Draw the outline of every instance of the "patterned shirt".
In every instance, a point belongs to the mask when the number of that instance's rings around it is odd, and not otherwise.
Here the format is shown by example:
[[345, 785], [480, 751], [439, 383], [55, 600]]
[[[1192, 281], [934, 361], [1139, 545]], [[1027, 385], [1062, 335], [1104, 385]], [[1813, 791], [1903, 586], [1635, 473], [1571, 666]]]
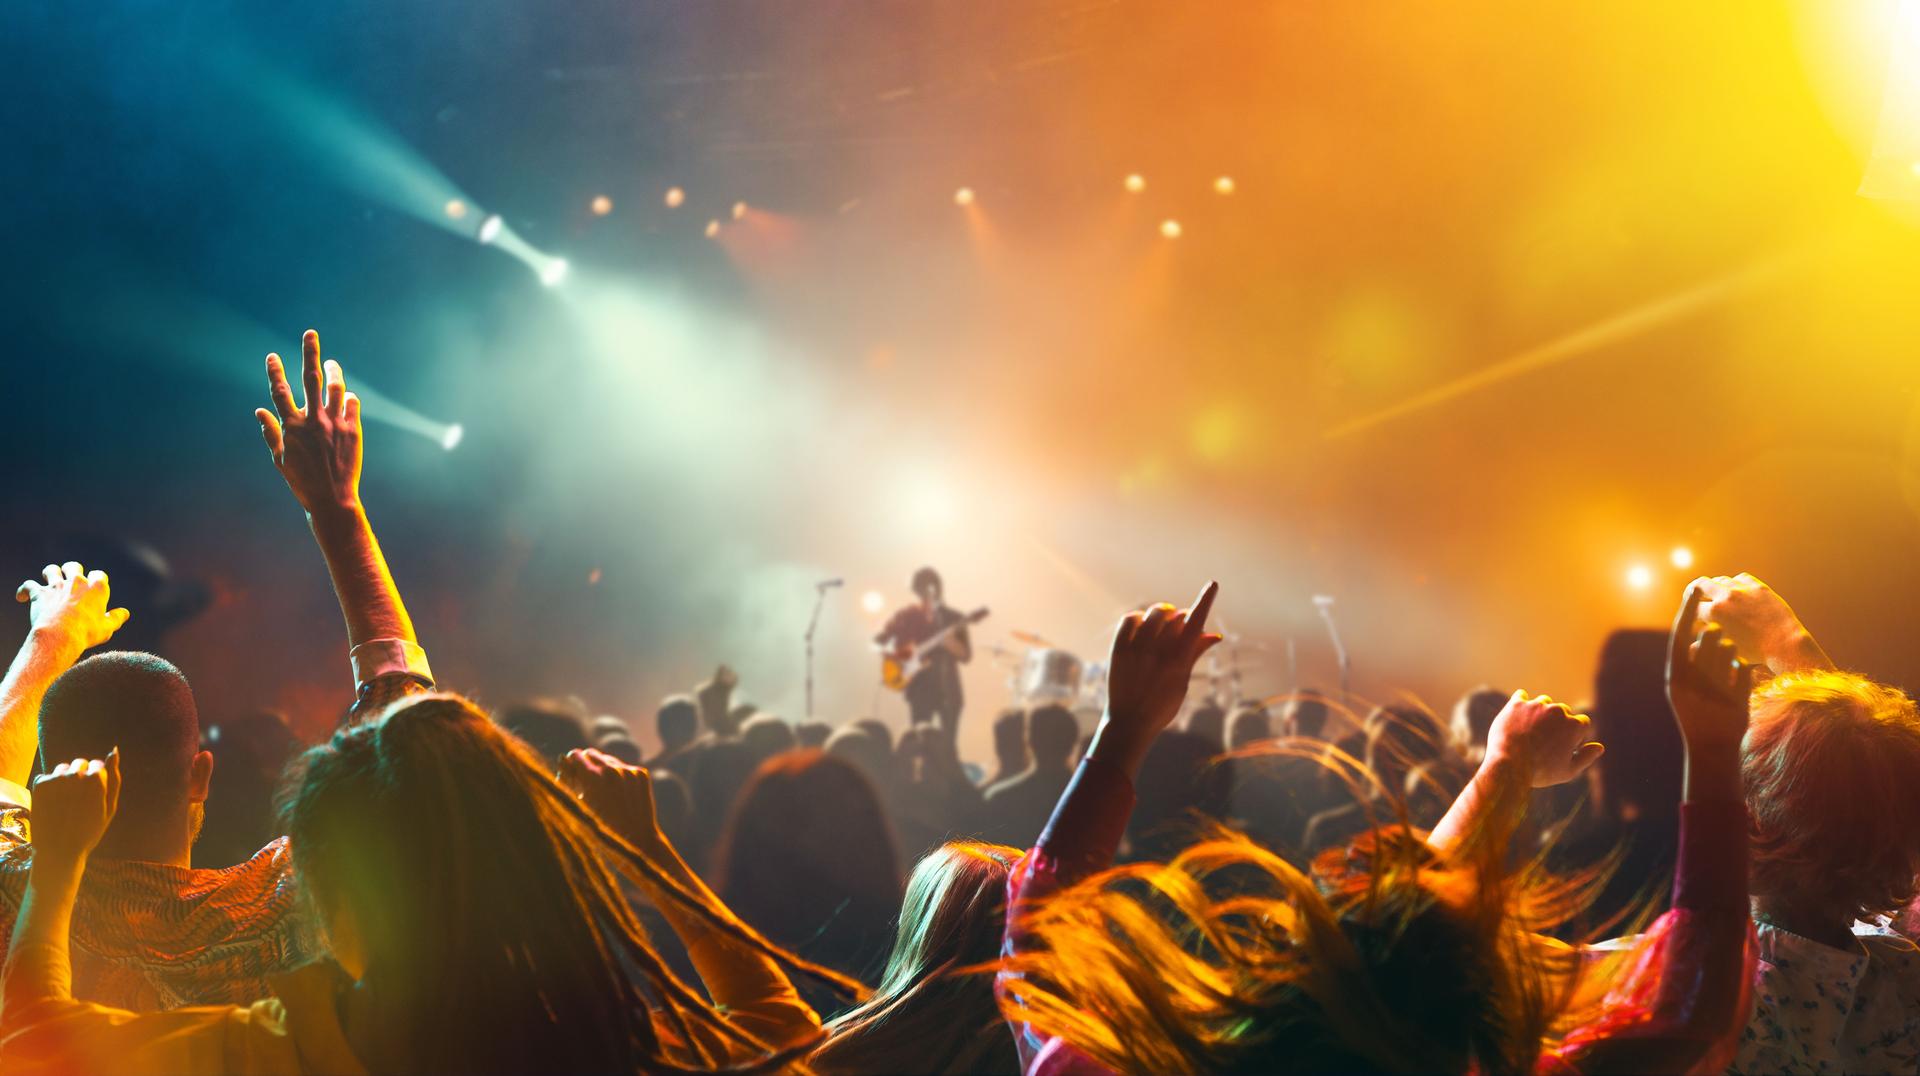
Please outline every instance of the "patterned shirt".
[[[73, 915], [71, 937], [75, 995], [117, 1008], [151, 1012], [191, 1005], [246, 1004], [271, 995], [270, 977], [308, 963], [325, 952], [298, 903], [288, 840], [281, 836], [244, 863], [221, 869], [192, 869], [162, 863], [94, 858], [89, 862]], [[417, 646], [378, 639], [354, 650], [359, 689], [348, 719], [351, 724], [379, 715], [394, 701], [432, 688], [430, 673]], [[10, 939], [31, 866], [30, 794], [9, 782], [0, 781], [0, 939]]]
[[1833, 948], [1765, 923], [1756, 923], [1760, 952], [1755, 988], [1755, 1007], [1731, 1071], [1738, 1073], [1821, 1074], [1828, 1073], [1920, 1073], [1920, 948], [1882, 923], [1855, 923], [1855, 945], [1849, 949]]

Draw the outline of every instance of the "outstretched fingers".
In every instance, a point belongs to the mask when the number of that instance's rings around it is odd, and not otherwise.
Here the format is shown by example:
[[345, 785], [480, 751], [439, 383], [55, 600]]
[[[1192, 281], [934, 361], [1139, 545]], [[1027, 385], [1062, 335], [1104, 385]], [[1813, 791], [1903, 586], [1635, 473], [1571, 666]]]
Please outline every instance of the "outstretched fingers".
[[260, 407], [255, 413], [260, 424], [262, 437], [272, 456], [277, 461], [281, 458], [284, 448], [284, 433], [279, 420], [271, 411]]
[[303, 406], [309, 413], [321, 405], [323, 392], [319, 338], [316, 331], [309, 329], [304, 333], [302, 343], [302, 358]]
[[287, 378], [283, 362], [277, 353], [270, 353], [266, 358], [266, 367], [269, 380], [270, 396], [279, 418], [288, 421], [293, 421], [300, 417], [301, 412], [294, 399], [292, 390]]
[[323, 365], [325, 385], [325, 405], [327, 413], [333, 418], [339, 419], [343, 416], [345, 390], [343, 369], [337, 360], [327, 359]]

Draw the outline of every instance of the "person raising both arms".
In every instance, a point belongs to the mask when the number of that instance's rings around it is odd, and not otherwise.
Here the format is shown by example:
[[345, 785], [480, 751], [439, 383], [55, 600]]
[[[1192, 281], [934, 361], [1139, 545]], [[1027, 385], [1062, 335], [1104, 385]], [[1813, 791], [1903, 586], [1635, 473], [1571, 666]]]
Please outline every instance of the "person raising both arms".
[[[48, 761], [104, 757], [117, 746], [124, 779], [122, 809], [100, 842], [73, 914], [74, 979], [77, 996], [131, 1010], [249, 1001], [268, 992], [270, 978], [313, 959], [320, 952], [310, 924], [294, 898], [293, 861], [285, 838], [275, 839], [238, 867], [191, 870], [190, 859], [213, 769], [213, 756], [200, 748], [200, 724], [193, 690], [179, 668], [149, 653], [108, 652], [74, 663], [84, 648], [104, 642], [126, 618], [126, 610], [107, 610], [108, 580], [71, 563], [20, 589], [34, 627], [0, 690], [0, 938], [20, 913], [35, 852], [27, 782], [36, 750]], [[359, 401], [346, 390], [339, 363], [321, 363], [318, 338], [310, 331], [303, 342], [304, 407], [298, 406], [278, 355], [265, 362], [274, 409], [256, 413], [274, 463], [307, 516], [346, 621], [356, 696], [346, 721], [358, 724], [406, 695], [432, 689], [431, 673], [358, 496], [362, 454]]]

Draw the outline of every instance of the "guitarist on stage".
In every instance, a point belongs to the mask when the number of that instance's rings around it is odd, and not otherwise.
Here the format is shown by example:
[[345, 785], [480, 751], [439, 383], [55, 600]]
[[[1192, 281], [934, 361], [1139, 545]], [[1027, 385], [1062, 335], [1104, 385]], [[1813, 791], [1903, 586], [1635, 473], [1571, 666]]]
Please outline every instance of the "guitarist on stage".
[[972, 653], [965, 615], [943, 603], [943, 586], [939, 574], [929, 566], [916, 571], [910, 585], [919, 602], [896, 611], [873, 641], [883, 649], [903, 658], [913, 653], [919, 643], [944, 629], [955, 628], [935, 650], [924, 655], [927, 665], [907, 683], [904, 693], [909, 706], [911, 726], [934, 721], [949, 738], [955, 737], [963, 699], [959, 665], [971, 661]]

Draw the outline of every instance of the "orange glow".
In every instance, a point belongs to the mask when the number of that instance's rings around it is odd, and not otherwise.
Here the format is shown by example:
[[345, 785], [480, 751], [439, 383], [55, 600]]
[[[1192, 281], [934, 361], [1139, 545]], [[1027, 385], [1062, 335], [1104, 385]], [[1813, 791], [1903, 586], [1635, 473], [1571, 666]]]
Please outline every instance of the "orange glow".
[[1125, 177], [1122, 184], [1125, 190], [1132, 193], [1139, 193], [1145, 191], [1146, 181], [1142, 175], [1135, 173]]
[[611, 198], [603, 194], [594, 196], [590, 203], [590, 211], [597, 216], [607, 216], [613, 211], [613, 203]]
[[682, 188], [675, 186], [667, 189], [663, 196], [663, 203], [668, 209], [678, 208], [684, 204], [686, 195]]

